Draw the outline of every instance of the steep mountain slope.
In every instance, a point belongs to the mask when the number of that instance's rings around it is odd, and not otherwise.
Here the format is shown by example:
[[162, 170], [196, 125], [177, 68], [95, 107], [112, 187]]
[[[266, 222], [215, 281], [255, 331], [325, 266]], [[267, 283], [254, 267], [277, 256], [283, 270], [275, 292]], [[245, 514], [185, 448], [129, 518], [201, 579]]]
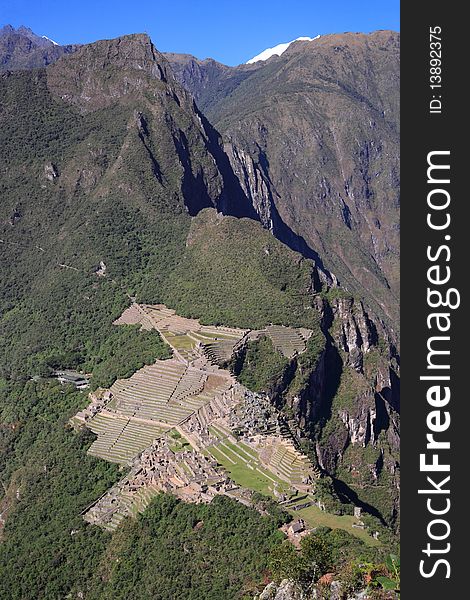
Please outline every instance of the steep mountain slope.
[[[99, 373], [105, 351], [113, 356], [113, 344], [122, 344], [112, 324], [133, 295], [158, 302], [175, 293], [170, 276], [184, 255], [193, 213], [226, 202], [235, 208], [242, 195], [231, 185], [227, 164], [218, 167], [223, 157], [217, 136], [198, 113], [190, 96], [174, 79], [165, 60], [146, 36], [135, 35], [82, 47], [75, 54], [64, 56], [48, 69], [10, 73], [0, 79], [1, 214], [0, 257], [2, 271], [0, 303], [1, 354], [0, 403], [0, 529], [2, 549], [0, 555], [0, 597], [37, 599], [84, 594], [94, 573], [110, 565], [105, 553], [110, 537], [83, 523], [80, 513], [119, 477], [117, 470], [85, 455], [93, 438], [73, 433], [66, 428], [67, 419], [87, 402], [86, 395], [63, 387], [48, 378], [54, 368], [73, 367]], [[197, 535], [205, 567], [194, 561], [185, 575], [199, 577], [193, 592], [200, 597], [212, 580], [217, 589], [242, 587], [245, 579], [261, 580], [270, 546], [280, 540], [275, 521], [263, 519], [256, 512], [240, 507], [248, 520], [244, 543], [251, 556], [260, 557], [239, 568], [239, 579], [236, 583], [215, 564], [209, 567], [212, 527]], [[176, 519], [175, 526], [182, 540], [174, 554], [184, 556], [185, 530]], [[219, 511], [208, 508], [210, 515], [233, 513], [231, 500]], [[228, 554], [233, 556], [239, 543], [238, 536], [224, 546]], [[130, 347], [127, 365], [135, 361]], [[233, 300], [229, 309], [237, 315]], [[157, 513], [149, 523], [160, 521]], [[278, 285], [273, 275], [271, 285]]]
[[[158, 285], [158, 280], [171, 266], [184, 242], [189, 222], [188, 212], [196, 212], [202, 207], [215, 205], [224, 195], [223, 179], [207, 146], [211, 143], [190, 97], [174, 80], [164, 59], [158, 55], [146, 36], [130, 36], [114, 42], [105, 42], [90, 46], [60, 60], [47, 71], [17, 72], [2, 80], [1, 144], [4, 155], [2, 170], [2, 240], [3, 268], [2, 323], [21, 330], [22, 312], [32, 309], [21, 303], [42, 303], [40, 311], [50, 311], [46, 323], [58, 309], [47, 301], [48, 295], [68, 300], [66, 289], [89, 281], [83, 289], [92, 288], [92, 299], [111, 287], [108, 278], [88, 280], [102, 259], [107, 264], [109, 277], [123, 276], [139, 278], [139, 272], [154, 269], [155, 275], [150, 285]], [[48, 345], [54, 332], [46, 328], [31, 341], [34, 352], [24, 346], [30, 361]], [[75, 346], [73, 331], [60, 325], [62, 317], [56, 312], [62, 344]], [[69, 299], [79, 312], [86, 308], [73, 293]], [[15, 337], [6, 336], [5, 344], [16, 344]], [[19, 357], [15, 367], [21, 370], [24, 360]], [[2, 364], [12, 365], [12, 354]]]
[[[280, 407], [335, 489], [328, 490], [323, 501], [337, 511], [353, 509], [339, 499], [351, 498], [387, 526], [394, 527], [397, 515], [397, 367], [390, 332], [357, 300], [324, 285], [327, 280], [315, 250], [307, 246], [307, 230], [292, 231], [270, 205], [261, 203], [274, 184], [259, 170], [268, 163], [244, 160], [248, 179], [237, 177], [230, 162], [239, 170], [242, 136], [235, 140], [224, 149], [220, 136], [198, 109], [191, 95], [176, 81], [168, 62], [145, 35], [131, 35], [82, 47], [45, 68], [5, 73], [0, 80], [0, 257], [2, 268], [0, 295], [0, 499], [6, 551], [0, 561], [0, 591], [14, 589], [17, 598], [63, 597], [85, 591], [92, 576], [97, 590], [112, 561], [133, 531], [155, 531], [168, 514], [187, 514], [162, 499], [159, 509], [134, 530], [132, 524], [110, 544], [108, 538], [82, 523], [79, 514], [118, 477], [118, 473], [85, 455], [91, 437], [75, 435], [63, 428], [69, 417], [86, 404], [86, 398], [47, 379], [53, 369], [71, 367], [99, 373], [105, 354], [113, 355], [113, 344], [122, 345], [111, 323], [133, 299], [150, 303], [164, 302], [184, 316], [193, 316], [210, 323], [259, 328], [271, 323], [307, 327], [315, 331], [310, 351], [292, 360], [284, 378], [272, 385], [271, 399]], [[228, 540], [228, 558], [242, 542], [259, 560], [242, 571], [236, 585], [242, 586], [243, 578], [261, 580], [269, 545], [277, 543], [276, 523], [243, 512], [251, 528], [244, 539]], [[211, 533], [204, 530], [196, 538], [202, 561], [195, 565], [196, 596], [204, 594], [211, 577], [217, 580], [217, 590], [230, 589], [230, 575], [212, 560]], [[187, 551], [187, 537], [198, 531], [196, 521], [175, 522], [181, 546], [174, 556]], [[236, 88], [236, 94], [261, 71], [250, 66], [250, 76]], [[258, 181], [260, 202], [255, 202], [249, 176]], [[138, 572], [139, 554], [123, 569]], [[288, 247], [269, 233], [269, 227], [286, 240]], [[151, 535], [145, 537], [145, 553], [153, 544]], [[229, 502], [220, 513], [231, 511]]]
[[[168, 283], [171, 272], [183, 256], [191, 216], [208, 207], [216, 207], [242, 216], [245, 198], [222, 154], [216, 134], [197, 112], [192, 99], [175, 81], [164, 58], [157, 52], [145, 36], [130, 36], [86, 46], [43, 71], [12, 74], [2, 80], [1, 144], [4, 155], [2, 178], [2, 251], [5, 267], [2, 299], [3, 325], [9, 332], [18, 331], [32, 308], [39, 317], [37, 327], [27, 329], [28, 342], [21, 347], [13, 334], [3, 337], [4, 363], [11, 372], [27, 372], [26, 355], [31, 366], [57, 335], [57, 350], [76, 347], [73, 331], [61, 324], [60, 310], [70, 313], [70, 302], [80, 314], [86, 307], [74, 293], [68, 298], [67, 289], [83, 285], [96, 301], [98, 292], [111, 294], [112, 279], [126, 284], [132, 292], [157, 302], [178, 288]], [[107, 278], [93, 275], [101, 261], [107, 266]], [[50, 330], [46, 325], [54, 311], [58, 322], [57, 329]], [[64, 306], [51, 305], [47, 298], [61, 297]], [[279, 243], [281, 254], [290, 252]], [[79, 317], [73, 324], [80, 328]]]
[[[205, 100], [204, 109], [207, 116], [224, 137], [233, 168], [263, 223], [283, 240], [285, 224], [297, 234], [347, 289], [365, 299], [368, 305], [397, 331], [398, 327], [399, 186], [398, 143], [399, 35], [392, 32], [377, 32], [369, 35], [357, 34], [328, 35], [313, 41], [294, 44], [280, 57], [261, 64], [234, 89], [232, 77], [225, 94], [221, 92]], [[182, 77], [181, 81], [191, 90], [199, 90], [190, 78]], [[233, 72], [238, 74], [243, 67], [236, 67]]]
[[171, 66], [175, 76], [182, 85], [191, 92], [199, 107], [204, 113], [209, 110], [211, 105], [222, 100], [230, 94], [248, 77], [255, 72], [259, 65], [240, 65], [236, 67], [229, 67], [212, 59], [200, 60], [189, 54], [164, 53]]
[[73, 52], [78, 46], [74, 45], [60, 46], [48, 38], [39, 36], [32, 32], [32, 30], [23, 26], [16, 29], [9, 25], [5, 25], [0, 30], [0, 71], [5, 70], [17, 70], [43, 67], [54, 62], [62, 55]]

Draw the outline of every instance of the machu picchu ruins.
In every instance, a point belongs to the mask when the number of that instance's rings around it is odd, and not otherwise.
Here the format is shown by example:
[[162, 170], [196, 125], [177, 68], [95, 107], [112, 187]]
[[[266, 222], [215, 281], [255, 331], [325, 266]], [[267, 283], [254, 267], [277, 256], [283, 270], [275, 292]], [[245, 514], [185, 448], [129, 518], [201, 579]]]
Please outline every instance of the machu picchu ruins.
[[143, 330], [155, 329], [172, 349], [173, 357], [143, 367], [128, 378], [115, 381], [108, 390], [98, 389], [89, 394], [90, 404], [70, 420], [75, 427], [85, 426], [97, 435], [87, 453], [130, 469], [127, 474], [84, 512], [84, 520], [113, 531], [124, 518], [145, 510], [152, 498], [160, 492], [170, 492], [188, 502], [209, 502], [216, 494], [226, 494], [245, 502], [248, 490], [261, 491], [282, 500], [296, 494], [311, 494], [319, 471], [299, 450], [284, 418], [265, 395], [252, 392], [238, 382], [233, 374], [225, 366], [238, 348], [248, 341], [269, 335], [275, 348], [287, 358], [303, 353], [311, 331], [273, 325], [254, 331], [224, 327], [201, 325], [198, 320], [181, 317], [163, 305], [141, 305], [134, 303], [115, 321], [115, 325], [140, 325]]

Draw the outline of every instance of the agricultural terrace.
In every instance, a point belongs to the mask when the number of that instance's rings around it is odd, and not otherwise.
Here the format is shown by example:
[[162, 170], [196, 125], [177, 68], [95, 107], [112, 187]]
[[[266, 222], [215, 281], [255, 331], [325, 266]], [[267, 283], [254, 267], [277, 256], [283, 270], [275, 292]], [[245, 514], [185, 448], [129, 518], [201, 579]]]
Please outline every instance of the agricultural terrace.
[[188, 363], [197, 359], [204, 353], [215, 363], [220, 363], [230, 359], [234, 348], [244, 337], [249, 331], [240, 329], [224, 327], [215, 327], [201, 325], [198, 320], [181, 317], [164, 305], [139, 305], [135, 303], [125, 311], [114, 324], [139, 324], [145, 329], [155, 328], [166, 342], [172, 347], [176, 359]]
[[234, 440], [230, 432], [219, 423], [210, 426], [209, 430], [216, 440], [207, 447], [207, 451], [223, 466], [237, 484], [256, 491], [266, 495], [277, 497], [282, 493], [287, 493], [290, 485], [263, 467], [257, 452], [253, 448], [242, 442]]
[[289, 327], [273, 325], [267, 327], [260, 332], [270, 338], [275, 349], [282, 353], [287, 358], [292, 358], [296, 355], [301, 354], [306, 350], [306, 343], [313, 331], [306, 329], [296, 329]]
[[[299, 502], [290, 504], [288, 510], [295, 519], [303, 519], [311, 528], [322, 527], [327, 527], [333, 529], [342, 529], [360, 539], [370, 546], [381, 546], [380, 542], [372, 537], [367, 531], [358, 524], [358, 519], [350, 515], [337, 515], [321, 510], [315, 503], [313, 497], [307, 497], [307, 499], [299, 500]], [[297, 504], [301, 505], [307, 503], [310, 499], [311, 505], [297, 510], [293, 507]]]
[[[92, 506], [85, 514], [85, 519], [113, 531], [125, 516], [132, 516], [145, 509], [153, 496], [161, 491], [169, 491], [188, 501], [210, 501], [216, 493], [236, 493], [237, 485], [283, 500], [298, 492], [311, 493], [317, 475], [308, 459], [298, 451], [273, 412], [274, 406], [269, 411], [269, 428], [263, 421], [268, 412], [258, 410], [251, 414], [261, 400], [234, 379], [229, 371], [219, 367], [229, 361], [238, 346], [248, 340], [268, 335], [274, 347], [286, 357], [290, 358], [304, 351], [311, 331], [271, 325], [262, 330], [252, 331], [232, 328], [203, 326], [196, 320], [181, 317], [163, 305], [140, 305], [133, 303], [114, 324], [138, 324], [145, 330], [156, 329], [173, 351], [173, 358], [145, 366], [126, 379], [119, 379], [108, 389], [90, 394], [91, 402], [87, 409], [77, 414], [72, 422], [86, 425], [98, 436], [87, 451], [93, 455], [131, 468], [130, 473]], [[232, 429], [245, 430], [243, 439], [235, 438]], [[236, 410], [246, 404], [248, 410]], [[237, 414], [244, 415], [240, 421]]]

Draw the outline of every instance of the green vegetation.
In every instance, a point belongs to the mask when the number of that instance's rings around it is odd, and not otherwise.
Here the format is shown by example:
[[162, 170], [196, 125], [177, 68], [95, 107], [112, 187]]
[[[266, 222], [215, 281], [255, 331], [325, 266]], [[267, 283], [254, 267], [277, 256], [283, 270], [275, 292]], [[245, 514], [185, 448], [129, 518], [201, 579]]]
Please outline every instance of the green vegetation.
[[[353, 515], [353, 505], [342, 502], [340, 498], [335, 490], [332, 478], [326, 475], [324, 475], [316, 481], [315, 492], [315, 498], [321, 502], [324, 505], [327, 512], [337, 516], [346, 515]], [[330, 523], [328, 526], [332, 526]]]
[[269, 472], [262, 468], [260, 464], [257, 460], [252, 460], [247, 456], [246, 460], [238, 455], [243, 456], [243, 452], [237, 449], [237, 455], [229, 445], [220, 448], [217, 446], [211, 446], [209, 450], [212, 455], [226, 470], [231, 478], [237, 483], [242, 486], [260, 493], [264, 495], [273, 497], [273, 490], [275, 486], [281, 492], [288, 489], [288, 484]]
[[276, 520], [278, 527], [288, 523], [292, 520], [292, 516], [275, 501], [272, 497], [264, 495], [258, 492], [254, 492], [251, 497], [252, 505], [259, 511], [263, 513], [267, 513]]
[[[139, 522], [130, 520], [112, 538], [96, 527], [85, 524], [79, 514], [121, 476], [116, 466], [85, 454], [94, 436], [86, 430], [77, 434], [66, 427], [67, 418], [85, 403], [85, 395], [52, 383], [30, 382], [26, 385], [5, 386], [1, 404], [6, 407], [0, 415], [0, 422], [12, 424], [0, 438], [0, 479], [11, 491], [3, 499], [9, 501], [8, 517], [0, 547], [0, 596], [14, 600], [49, 600], [84, 591], [89, 598], [129, 598], [131, 593], [129, 586], [133, 586], [132, 597], [146, 599], [150, 597], [191, 599], [204, 597], [231, 600], [254, 591], [260, 585], [270, 549], [283, 538], [277, 529], [280, 517], [278, 512], [271, 512], [272, 516], [262, 517], [256, 512], [226, 498], [220, 498], [209, 506], [184, 504], [171, 497], [161, 496]], [[100, 578], [104, 572], [108, 575], [104, 581]]]
[[301, 518], [312, 527], [327, 527], [334, 530], [338, 529], [343, 530], [352, 536], [359, 539], [369, 546], [380, 546], [380, 542], [372, 538], [366, 530], [353, 527], [353, 523], [357, 523], [357, 519], [349, 515], [336, 515], [326, 511], [320, 510], [316, 505], [290, 512], [295, 518]]
[[[0, 370], [6, 377], [23, 378], [33, 374], [46, 374], [52, 365], [84, 367], [111, 332], [110, 324], [129, 302], [126, 292], [145, 302], [165, 302], [183, 314], [202, 318], [206, 322], [250, 327], [265, 326], [271, 322], [318, 327], [318, 315], [312, 307], [310, 294], [312, 263], [286, 248], [257, 223], [247, 219], [221, 218], [212, 210], [203, 211], [193, 220], [187, 249], [186, 244], [191, 219], [183, 209], [178, 171], [181, 166], [166, 136], [158, 135], [158, 144], [150, 133], [153, 115], [147, 115], [149, 133], [145, 141], [167, 170], [168, 183], [162, 187], [138, 135], [126, 127], [132, 108], [121, 104], [82, 115], [50, 95], [43, 70], [37, 70], [33, 79], [28, 73], [16, 73], [0, 82], [0, 99], [3, 111], [0, 121], [0, 143], [8, 169], [0, 184], [0, 194], [14, 225], [5, 224], [0, 249], [2, 264], [2, 286], [0, 290]], [[44, 168], [53, 163], [59, 176], [52, 181], [46, 179]], [[126, 139], [126, 151], [119, 171], [112, 168]], [[107, 266], [107, 275], [103, 279], [93, 274], [102, 259]], [[193, 148], [203, 162], [199, 141], [194, 140]], [[172, 103], [167, 110], [176, 111]]]
[[94, 387], [109, 388], [117, 378], [127, 378], [145, 365], [152, 364], [157, 359], [166, 359], [171, 357], [171, 351], [155, 330], [147, 331], [139, 331], [139, 326], [122, 325], [115, 327], [110, 336], [105, 338], [96, 350], [96, 355], [84, 366], [93, 372], [92, 383]]
[[[52, 369], [68, 367], [93, 372], [92, 386], [109, 386], [116, 377], [126, 377], [145, 363], [168, 356], [168, 350], [156, 333], [111, 325], [133, 298], [150, 303], [164, 302], [180, 314], [199, 318], [206, 323], [259, 329], [271, 323], [310, 328], [314, 332], [305, 354], [297, 358], [297, 370], [289, 392], [303, 390], [320, 357], [325, 344], [312, 292], [312, 263], [279, 242], [257, 222], [218, 215], [213, 209], [198, 210], [215, 204], [226, 193], [197, 114], [162, 81], [152, 85], [141, 72], [142, 91], [121, 96], [105, 108], [97, 102], [81, 112], [52, 94], [45, 70], [14, 74], [0, 78], [0, 147], [2, 151], [0, 258], [2, 266], [0, 297], [0, 508], [7, 521], [0, 533], [0, 596], [14, 600], [44, 600], [83, 596], [92, 599], [146, 598], [184, 600], [252, 597], [266, 573], [268, 554], [284, 537], [276, 530], [284, 516], [266, 504], [267, 517], [222, 497], [209, 506], [185, 505], [161, 495], [139, 521], [129, 520], [113, 537], [83, 522], [81, 513], [122, 475], [117, 466], [85, 454], [95, 436], [88, 432], [75, 433], [66, 425], [69, 418], [88, 403], [85, 394], [33, 376], [48, 377]], [[276, 483], [280, 492], [288, 485], [259, 467], [247, 448], [229, 443], [213, 453], [238, 483], [270, 496]], [[243, 377], [262, 390], [281, 381], [288, 363], [264, 340], [250, 350]], [[93, 76], [94, 91], [123, 83], [120, 66], [94, 70], [78, 59], [77, 69], [64, 70], [64, 87], [59, 94], [77, 93], [83, 71]], [[101, 261], [107, 266], [104, 277], [95, 273]], [[174, 437], [174, 448], [184, 447], [184, 441]]]
[[[377, 32], [360, 40], [354, 33], [327, 38], [313, 45], [300, 44], [273, 62], [238, 67], [223, 78], [216, 76], [214, 83], [217, 93], [207, 85], [205, 77], [185, 77], [190, 85], [195, 87], [202, 97], [208, 118], [236, 148], [246, 154], [271, 188], [276, 208], [293, 230], [304, 238], [308, 245], [319, 253], [326, 267], [353, 293], [367, 299], [367, 303], [386, 321], [391, 320], [396, 331], [398, 323], [398, 202], [399, 182], [395, 175], [398, 164], [398, 96], [392, 86], [399, 72], [398, 39], [390, 44], [385, 34]], [[335, 213], [319, 192], [316, 197], [306, 194], [305, 190], [318, 190], [325, 186], [327, 198], [342, 196], [343, 189], [336, 176], [344, 168], [343, 159], [350, 156], [348, 190], [352, 201]], [[386, 241], [388, 252], [378, 266], [364, 210], [374, 215], [376, 240]], [[379, 102], [388, 116], [377, 121], [372, 137], [366, 134], [366, 124]], [[334, 123], [336, 144], [311, 144], [311, 131], [316, 130], [323, 138]], [[372, 155], [369, 144], [388, 148], [386, 154]], [[364, 186], [358, 173], [378, 174]], [[337, 46], [345, 47], [345, 55], [338, 59]], [[213, 77], [213, 68], [205, 67], [206, 76]]]
[[[393, 555], [387, 556], [380, 549], [367, 547], [364, 543], [341, 530], [333, 530], [327, 527], [320, 527], [314, 532], [300, 539], [300, 553], [287, 541], [275, 547], [270, 555], [269, 564], [273, 577], [278, 582], [285, 578], [293, 579], [304, 592], [311, 592], [320, 578], [327, 573], [332, 573], [335, 579], [340, 580], [346, 593], [351, 593], [366, 589], [373, 591], [379, 589], [399, 590], [399, 558]], [[322, 590], [321, 581], [318, 590]], [[373, 595], [375, 599], [381, 595]]]
[[246, 346], [240, 357], [234, 361], [234, 371], [239, 381], [248, 388], [255, 392], [269, 392], [280, 385], [285, 375], [290, 363], [279, 351], [275, 349], [270, 339], [266, 336], [262, 336], [259, 340], [249, 341]]
[[353, 297], [350, 293], [339, 287], [330, 287], [326, 289], [324, 288], [322, 291], [322, 296], [330, 303], [337, 299], [350, 299]]
[[94, 437], [90, 432], [72, 433], [66, 426], [67, 419], [84, 404], [85, 396], [57, 384], [28, 382], [25, 386], [11, 385], [2, 392], [1, 401], [0, 423], [10, 423], [12, 427], [5, 427], [6, 436], [0, 435], [0, 481], [9, 490], [1, 502], [7, 510], [7, 520], [0, 543], [0, 597], [14, 600], [64, 598], [74, 584], [83, 586], [94, 571], [96, 559], [104, 552], [109, 537], [97, 528], [87, 526], [79, 514], [119, 478], [117, 466], [85, 455]]
[[[384, 562], [380, 563], [375, 560], [351, 560], [342, 571], [340, 576], [344, 591], [350, 594], [363, 590], [366, 585], [372, 600], [376, 600], [386, 599], [391, 597], [396, 598], [395, 592], [399, 597], [400, 591], [400, 560], [398, 556], [392, 554], [386, 556]], [[385, 592], [394, 592], [393, 597]]]
[[[195, 219], [191, 232], [194, 242], [185, 248], [191, 220], [185, 209], [181, 188], [181, 162], [175, 151], [172, 134], [164, 134], [145, 101], [138, 108], [146, 111], [148, 133], [144, 146], [137, 130], [127, 127], [135, 118], [132, 100], [83, 115], [50, 95], [44, 72], [15, 74], [0, 81], [0, 144], [5, 172], [0, 181], [0, 195], [6, 217], [1, 236], [2, 284], [0, 288], [0, 375], [3, 379], [0, 400], [0, 503], [7, 516], [0, 556], [0, 595], [16, 600], [46, 600], [85, 590], [93, 577], [97, 597], [130, 597], [120, 577], [133, 581], [144, 572], [149, 575], [140, 596], [147, 599], [149, 586], [158, 586], [163, 598], [187, 598], [187, 581], [196, 597], [219, 598], [234, 598], [245, 588], [250, 592], [261, 580], [269, 546], [281, 539], [272, 520], [231, 502], [224, 515], [216, 506], [175, 508], [183, 514], [204, 514], [197, 560], [181, 546], [175, 555], [164, 544], [185, 537], [187, 518], [162, 520], [160, 538], [146, 539], [139, 526], [130, 522], [116, 541], [139, 539], [143, 542], [134, 553], [125, 550], [121, 573], [118, 567], [105, 591], [96, 571], [117, 548], [106, 533], [83, 522], [80, 513], [119, 477], [118, 467], [86, 455], [93, 434], [76, 434], [65, 427], [68, 418], [87, 403], [86, 396], [52, 382], [28, 381], [33, 375], [48, 376], [52, 369], [70, 367], [94, 373], [92, 385], [109, 385], [114, 378], [128, 375], [143, 364], [168, 354], [156, 332], [144, 333], [133, 327], [111, 325], [129, 303], [129, 294], [141, 301], [161, 302], [212, 323], [254, 326], [273, 322], [316, 327], [317, 319], [309, 298], [311, 264], [290, 251], [254, 222], [225, 218], [219, 228], [211, 220], [216, 214], [208, 210]], [[197, 138], [197, 130], [173, 101], [165, 108], [179, 126], [188, 132], [188, 149], [200, 154], [192, 157], [195, 171], [206, 160], [205, 171], [211, 173], [210, 159]], [[274, 483], [254, 470], [254, 488], [264, 492]], [[184, 581], [175, 576], [171, 585], [154, 576], [176, 567]], [[52, 164], [58, 175], [53, 181], [45, 177], [45, 166]], [[151, 149], [161, 171], [161, 183], [147, 151]], [[101, 260], [106, 264], [106, 276], [100, 277], [94, 273]], [[248, 478], [248, 468], [239, 467], [241, 477]], [[118, 155], [122, 156], [119, 169], [113, 168]], [[149, 543], [160, 549], [149, 553]], [[135, 526], [135, 537], [128, 533]], [[139, 566], [146, 560], [147, 570]]]
[[263, 588], [261, 581], [266, 570], [269, 553], [285, 537], [278, 530], [277, 518], [269, 516], [263, 517], [256, 512], [226, 497], [217, 497], [210, 505], [181, 503], [172, 496], [162, 495], [157, 497], [137, 522], [127, 521], [115, 534], [106, 554], [90, 584], [87, 597], [91, 600], [126, 600], [131, 597], [137, 600], [157, 599], [194, 600], [233, 600], [253, 597], [256, 591]]
[[370, 386], [367, 381], [362, 375], [358, 373], [352, 368], [347, 367], [342, 370], [338, 389], [333, 402], [333, 410], [348, 409], [353, 409], [356, 405], [359, 397], [366, 392], [370, 390]]
[[297, 359], [297, 366], [294, 377], [290, 383], [288, 391], [289, 396], [294, 396], [300, 393], [308, 384], [311, 376], [317, 368], [320, 358], [326, 347], [326, 340], [324, 335], [320, 328], [316, 328], [307, 342], [305, 352], [299, 355]]
[[211, 208], [200, 212], [192, 223], [187, 246], [182, 260], [172, 273], [166, 294], [167, 304], [184, 316], [200, 318], [204, 323], [226, 325], [256, 329], [264, 327], [270, 323], [315, 328], [319, 326], [318, 312], [312, 307], [311, 284], [312, 262], [300, 257], [274, 238], [254, 220], [220, 216]]
[[275, 580], [280, 581], [285, 578], [294, 580], [307, 589], [311, 587], [321, 576], [329, 571], [333, 566], [333, 558], [332, 545], [329, 541], [326, 534], [312, 534], [301, 539], [301, 552], [297, 552], [292, 544], [288, 542], [276, 547], [273, 551], [270, 557], [270, 566]]
[[[337, 471], [337, 477], [346, 483], [359, 497], [369, 504], [377, 508], [385, 522], [395, 527], [397, 494], [392, 492], [396, 487], [396, 483], [388, 468], [383, 468], [383, 464], [394, 464], [396, 460], [391, 450], [385, 433], [381, 431], [377, 444], [370, 444], [363, 448], [352, 444], [345, 450], [342, 463]], [[381, 532], [381, 538], [384, 537], [383, 524], [373, 523], [373, 527]]]
[[[174, 452], [179, 452], [185, 450], [190, 450], [191, 448], [189, 442], [176, 430], [174, 429], [169, 431], [170, 442], [170, 446], [169, 444], [170, 449]], [[185, 466], [183, 463], [183, 468]]]

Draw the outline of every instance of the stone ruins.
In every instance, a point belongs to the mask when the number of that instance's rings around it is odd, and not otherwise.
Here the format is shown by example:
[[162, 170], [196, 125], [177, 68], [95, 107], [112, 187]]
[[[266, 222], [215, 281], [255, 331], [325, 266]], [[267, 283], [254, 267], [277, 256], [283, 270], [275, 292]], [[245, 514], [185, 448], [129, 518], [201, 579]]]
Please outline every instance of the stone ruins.
[[232, 328], [203, 326], [197, 320], [183, 318], [163, 305], [140, 305], [133, 303], [114, 324], [140, 324], [144, 330], [156, 329], [173, 351], [173, 358], [145, 366], [129, 378], [116, 381], [108, 391], [100, 389], [89, 394], [90, 404], [71, 419], [75, 427], [86, 426], [98, 436], [87, 451], [93, 455], [130, 469], [126, 476], [83, 512], [85, 520], [113, 531], [124, 518], [142, 512], [156, 494], [165, 490], [189, 502], [209, 502], [216, 494], [226, 494], [246, 503], [249, 495], [243, 485], [230, 476], [230, 471], [236, 468], [249, 478], [255, 477], [256, 484], [281, 500], [295, 493], [308, 494], [313, 491], [317, 472], [306, 456], [299, 451], [286, 423], [276, 408], [262, 395], [253, 393], [239, 383], [227, 369], [222, 368], [239, 346], [247, 340], [267, 335], [272, 339], [273, 345], [287, 357], [303, 352], [311, 331], [278, 326], [269, 326], [263, 330], [251, 331]]

